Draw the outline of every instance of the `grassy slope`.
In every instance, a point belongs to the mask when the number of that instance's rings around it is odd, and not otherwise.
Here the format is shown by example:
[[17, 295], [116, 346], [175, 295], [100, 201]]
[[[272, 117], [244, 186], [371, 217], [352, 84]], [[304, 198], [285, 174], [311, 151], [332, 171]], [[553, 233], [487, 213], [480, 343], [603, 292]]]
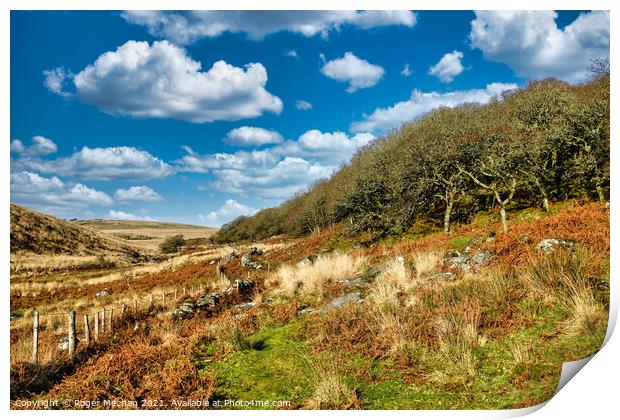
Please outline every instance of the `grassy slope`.
[[[397, 334], [375, 323], [376, 307], [372, 302], [370, 289], [363, 292], [368, 303], [360, 311], [352, 305], [329, 313], [296, 317], [300, 299], [283, 296], [250, 310], [240, 319], [233, 317], [240, 312], [224, 309], [222, 314], [208, 320], [197, 318], [175, 325], [157, 325], [145, 336], [136, 336], [105, 354], [104, 366], [89, 363], [42, 397], [82, 398], [85, 392], [95, 398], [133, 398], [138, 395], [167, 399], [205, 392], [211, 399], [290, 400], [293, 408], [365, 408], [460, 409], [505, 408], [531, 406], [549, 399], [557, 386], [562, 362], [583, 358], [599, 350], [607, 323], [600, 317], [608, 308], [608, 292], [583, 285], [583, 290], [593, 294], [600, 308], [593, 312], [597, 317], [585, 320], [576, 316], [571, 298], [562, 288], [563, 274], [547, 285], [545, 276], [555, 277], [546, 260], [531, 250], [540, 237], [564, 237], [576, 240], [585, 254], [576, 253], [561, 269], [585, 279], [609, 282], [609, 214], [602, 211], [598, 202], [583, 206], [561, 204], [547, 215], [530, 210], [511, 215], [511, 233], [497, 235], [490, 247], [498, 253], [491, 267], [479, 274], [466, 276], [453, 283], [425, 283], [400, 293], [415, 298], [413, 307], [398, 305], [396, 314], [400, 317]], [[498, 230], [494, 215], [480, 215], [480, 219], [449, 236], [436, 233], [390, 241], [368, 249], [352, 250], [356, 242], [336, 231], [295, 241], [293, 246], [264, 255], [260, 261], [291, 265], [318, 249], [331, 248], [365, 255], [372, 265], [401, 254], [413, 262], [419, 253], [462, 247], [466, 239]], [[475, 343], [443, 342], [437, 336], [438, 321], [474, 308], [480, 304]], [[146, 362], [153, 372], [164, 371], [166, 376], [155, 380], [170, 387], [163, 394], [153, 395], [153, 383], [140, 378]], [[307, 302], [324, 302], [344, 291], [332, 285], [317, 295], [300, 297]], [[523, 273], [540, 272], [543, 267], [542, 284], [532, 284]], [[253, 271], [252, 276], [261, 284], [267, 273]], [[569, 330], [581, 320], [586, 322], [575, 334]], [[273, 295], [273, 289], [263, 289], [263, 295]], [[463, 333], [457, 329], [453, 334], [458, 339]], [[466, 361], [461, 355], [469, 355], [470, 369]], [[524, 234], [534, 242], [523, 242]], [[402, 337], [406, 346], [397, 345]]]
[[67, 254], [76, 256], [81, 255], [93, 255], [109, 253], [124, 254], [130, 254], [138, 252], [137, 248], [127, 242], [104, 233], [28, 209], [11, 203], [11, 252], [24, 251], [40, 254], [52, 255]]

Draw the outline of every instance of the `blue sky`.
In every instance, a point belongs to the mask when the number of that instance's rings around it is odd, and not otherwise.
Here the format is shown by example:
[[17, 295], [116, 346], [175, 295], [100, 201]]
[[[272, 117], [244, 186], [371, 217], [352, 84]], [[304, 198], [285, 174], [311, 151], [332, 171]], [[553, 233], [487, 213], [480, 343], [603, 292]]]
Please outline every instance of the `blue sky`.
[[327, 177], [368, 141], [439, 106], [452, 106], [467, 102], [485, 103], [504, 90], [525, 86], [529, 80], [555, 76], [575, 84], [587, 80], [589, 59], [609, 55], [609, 14], [605, 12], [513, 12], [425, 11], [365, 12], [357, 11], [279, 12], [20, 12], [11, 13], [11, 201], [64, 218], [87, 218], [165, 220], [214, 226], [279, 203], [317, 179]]

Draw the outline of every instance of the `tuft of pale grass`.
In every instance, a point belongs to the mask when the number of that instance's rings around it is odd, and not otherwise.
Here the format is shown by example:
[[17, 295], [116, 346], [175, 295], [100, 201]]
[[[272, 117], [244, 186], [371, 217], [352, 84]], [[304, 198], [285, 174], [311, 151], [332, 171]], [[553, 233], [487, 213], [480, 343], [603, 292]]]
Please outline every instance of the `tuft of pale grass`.
[[452, 308], [445, 313], [437, 316], [434, 321], [436, 334], [440, 352], [439, 353], [445, 366], [451, 371], [465, 379], [476, 375], [477, 371], [476, 366], [476, 359], [472, 351], [479, 345], [478, 328], [481, 312], [481, 308], [474, 303], [460, 305], [456, 308]]
[[510, 351], [512, 356], [514, 360], [517, 364], [530, 364], [534, 362], [534, 358], [532, 352], [532, 347], [531, 343], [526, 342], [524, 343], [515, 343], [510, 347]]
[[413, 258], [413, 262], [416, 272], [416, 277], [421, 278], [428, 274], [433, 272], [439, 264], [442, 258], [439, 252], [416, 252]]
[[565, 323], [565, 330], [568, 336], [578, 336], [584, 334], [595, 334], [599, 328], [606, 324], [608, 316], [607, 312], [601, 303], [597, 301], [589, 290], [580, 290], [571, 296], [568, 309], [570, 314], [569, 318]]
[[323, 361], [310, 361], [309, 363], [313, 370], [314, 388], [314, 392], [313, 396], [310, 400], [311, 405], [318, 409], [338, 409], [349, 408], [356, 405], [358, 401], [355, 391], [349, 388], [338, 371], [337, 367], [334, 363], [330, 363]]
[[353, 278], [359, 275], [365, 262], [364, 258], [347, 254], [337, 254], [323, 257], [317, 260], [312, 264], [300, 266], [295, 266], [287, 265], [280, 267], [276, 273], [268, 280], [268, 284], [273, 285], [277, 285], [276, 289], [276, 293], [291, 297], [300, 294], [316, 294], [321, 293], [329, 282], [338, 282], [347, 279]]

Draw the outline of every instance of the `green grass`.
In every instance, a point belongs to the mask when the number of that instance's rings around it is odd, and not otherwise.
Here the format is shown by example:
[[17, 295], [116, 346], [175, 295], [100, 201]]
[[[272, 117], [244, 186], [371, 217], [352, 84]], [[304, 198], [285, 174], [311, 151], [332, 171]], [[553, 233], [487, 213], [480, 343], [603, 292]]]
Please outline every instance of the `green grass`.
[[460, 252], [464, 251], [468, 243], [472, 240], [472, 236], [461, 236], [455, 238], [451, 240], [451, 244], [452, 248]]
[[303, 360], [308, 357], [307, 346], [304, 341], [297, 341], [293, 336], [296, 327], [295, 323], [288, 325], [266, 329], [254, 334], [249, 337], [251, 349], [235, 352], [230, 354], [220, 361], [210, 361], [210, 356], [214, 351], [214, 344], [204, 346], [198, 356], [199, 365], [202, 371], [217, 379], [217, 385], [214, 390], [214, 395], [220, 399], [227, 398], [241, 400], [289, 400], [294, 405], [302, 403], [312, 395], [311, 379], [312, 375], [311, 367]]

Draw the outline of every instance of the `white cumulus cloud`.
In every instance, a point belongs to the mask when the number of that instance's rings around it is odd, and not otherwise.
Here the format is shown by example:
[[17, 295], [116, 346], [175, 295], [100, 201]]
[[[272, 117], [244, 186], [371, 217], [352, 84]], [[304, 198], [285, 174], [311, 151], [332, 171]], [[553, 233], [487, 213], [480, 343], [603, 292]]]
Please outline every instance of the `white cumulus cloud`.
[[114, 196], [116, 200], [123, 202], [156, 202], [164, 200], [162, 196], [156, 192], [152, 188], [142, 185], [144, 186], [133, 186], [127, 189], [117, 189]]
[[152, 217], [138, 215], [130, 212], [119, 211], [115, 210], [108, 210], [108, 218], [115, 220], [122, 220], [145, 221], [153, 221]]
[[445, 54], [438, 63], [429, 68], [428, 74], [438, 77], [443, 83], [449, 83], [453, 81], [455, 77], [464, 71], [464, 68], [461, 62], [464, 53], [455, 50], [455, 51]]
[[610, 16], [608, 11], [594, 11], [582, 14], [573, 22], [561, 29], [556, 24], [557, 13], [553, 11], [477, 11], [475, 20], [471, 22], [470, 42], [472, 47], [480, 49], [485, 59], [504, 63], [511, 67], [519, 76], [531, 78], [555, 77], [571, 82], [584, 81], [588, 76], [588, 68], [591, 59], [609, 57], [610, 39]]
[[309, 110], [313, 108], [313, 106], [310, 102], [303, 100], [297, 100], [295, 104], [297, 110]]
[[130, 116], [137, 118], [166, 118], [201, 123], [223, 120], [234, 120], [257, 117], [266, 112], [280, 113], [283, 106], [281, 100], [264, 89], [268, 79], [266, 68], [260, 63], [251, 63], [242, 68], [236, 67], [220, 60], [214, 63], [208, 71], [201, 71], [201, 63], [190, 58], [185, 50], [165, 41], [157, 41], [151, 45], [147, 42], [128, 41], [114, 51], [106, 52], [72, 78], [75, 89], [75, 97], [82, 102], [94, 105], [109, 114]]
[[230, 144], [240, 146], [259, 146], [269, 144], [276, 144], [284, 142], [281, 134], [276, 131], [271, 130], [267, 130], [263, 128], [247, 126], [236, 128], [228, 132], [226, 136], [225, 141]]
[[365, 60], [359, 58], [351, 52], [346, 52], [343, 57], [329, 61], [321, 68], [321, 73], [328, 77], [341, 82], [345, 82], [349, 84], [346, 90], [348, 93], [352, 93], [359, 89], [372, 87], [380, 81], [384, 74], [384, 69], [380, 66], [372, 64]]
[[11, 191], [11, 200], [19, 203], [38, 208], [44, 207], [67, 208], [86, 208], [90, 206], [109, 206], [113, 204], [112, 198], [105, 193], [89, 187], [83, 184], [79, 183], [68, 185], [63, 182], [57, 177], [46, 178], [36, 173], [27, 171], [12, 172], [10, 181]]
[[233, 220], [240, 216], [250, 216], [256, 213], [259, 210], [240, 203], [233, 199], [229, 199], [217, 210], [210, 212], [206, 215], [200, 214], [198, 216], [199, 221], [200, 221], [214, 227], [219, 227], [225, 223]]
[[142, 180], [160, 178], [170, 175], [174, 172], [171, 166], [147, 152], [136, 148], [127, 146], [100, 148], [90, 148], [85, 145], [82, 149], [67, 157], [61, 157], [56, 159], [48, 160], [37, 158], [23, 157], [12, 162], [13, 167], [18, 170], [23, 169], [45, 173], [50, 173], [63, 176], [78, 176], [83, 179], [104, 180], [119, 179]]
[[30, 157], [34, 157], [52, 154], [58, 151], [57, 145], [50, 139], [43, 136], [37, 135], [32, 138], [31, 144], [27, 147], [20, 139], [15, 139], [11, 141], [10, 151], [19, 154]]
[[500, 95], [503, 91], [517, 89], [517, 84], [491, 83], [483, 89], [472, 89], [442, 93], [433, 91], [429, 92], [423, 92], [419, 90], [413, 90], [408, 100], [399, 102], [387, 108], [378, 108], [369, 115], [365, 115], [362, 121], [353, 122], [350, 127], [351, 132], [367, 132], [380, 133], [399, 126], [403, 123], [416, 119], [434, 109], [440, 107], [453, 107], [468, 103], [486, 104], [494, 97]]
[[301, 135], [297, 140], [290, 140], [263, 150], [239, 151], [232, 153], [197, 154], [192, 150], [186, 150], [188, 154], [176, 161], [176, 171], [183, 172], [210, 173], [216, 177], [209, 187], [226, 192], [244, 195], [252, 195], [267, 199], [286, 198], [318, 179], [327, 177], [343, 163], [350, 159], [356, 150], [372, 141], [376, 137], [369, 133], [360, 133], [350, 136], [342, 132], [322, 132], [318, 130], [309, 130]]
[[416, 14], [410, 11], [296, 11], [271, 10], [273, 11], [126, 11], [122, 15], [128, 22], [146, 27], [151, 35], [167, 39], [179, 44], [190, 44], [202, 38], [217, 37], [226, 32], [247, 34], [250, 39], [259, 40], [270, 34], [282, 31], [289, 31], [309, 37], [319, 34], [326, 38], [330, 31], [335, 31], [346, 25], [350, 25], [365, 29], [390, 25], [400, 25], [412, 28], [416, 23]]

